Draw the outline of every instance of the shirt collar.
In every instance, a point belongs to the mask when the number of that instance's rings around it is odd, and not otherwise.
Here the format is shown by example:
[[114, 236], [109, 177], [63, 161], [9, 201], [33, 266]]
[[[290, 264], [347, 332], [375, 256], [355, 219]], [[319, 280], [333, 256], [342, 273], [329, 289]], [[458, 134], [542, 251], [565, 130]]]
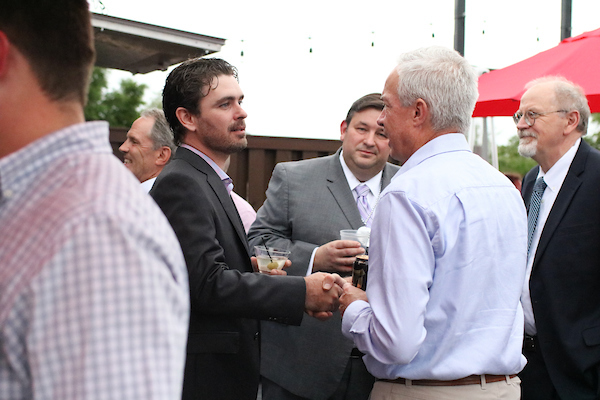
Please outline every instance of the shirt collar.
[[439, 154], [460, 151], [464, 151], [471, 152], [468, 143], [464, 134], [460, 133], [450, 133], [441, 135], [431, 140], [415, 151], [411, 156], [401, 167], [398, 173], [394, 177], [393, 179], [409, 170], [429, 158]]
[[540, 167], [537, 178], [544, 177], [544, 181], [549, 189], [556, 193], [560, 189], [578, 149], [582, 139], [580, 137], [574, 144], [545, 174]]
[[199, 156], [205, 160], [213, 169], [217, 174], [221, 180], [224, 184], [229, 193], [233, 190], [233, 183], [232, 179], [228, 176], [226, 172], [221, 169], [212, 159], [205, 154], [199, 150], [187, 144], [182, 144], [180, 147], [186, 148]]
[[46, 170], [50, 164], [61, 158], [68, 162], [73, 154], [89, 151], [105, 153], [113, 153], [109, 143], [109, 137], [108, 123], [103, 120], [72, 125], [49, 134], [0, 159], [0, 204], [3, 200], [18, 194], [31, 185], [35, 179], [39, 176], [40, 172]]
[[343, 155], [343, 150], [342, 150], [339, 157], [342, 168], [350, 189], [353, 190], [362, 183], [366, 184], [374, 195], [376, 196], [379, 192], [381, 188], [381, 182], [383, 170], [379, 171], [374, 177], [365, 182], [360, 182], [353, 174], [345, 162]]

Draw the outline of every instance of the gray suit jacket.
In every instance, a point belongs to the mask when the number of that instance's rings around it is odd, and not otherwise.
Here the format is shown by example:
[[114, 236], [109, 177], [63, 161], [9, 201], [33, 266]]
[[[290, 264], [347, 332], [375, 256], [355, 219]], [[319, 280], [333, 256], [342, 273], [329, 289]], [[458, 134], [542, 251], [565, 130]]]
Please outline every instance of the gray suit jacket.
[[[289, 275], [305, 276], [313, 250], [320, 245], [340, 238], [339, 231], [343, 229], [357, 229], [363, 225], [357, 206], [340, 164], [339, 151], [331, 156], [295, 162], [280, 163], [276, 165], [266, 193], [268, 198], [257, 213], [257, 217], [248, 234], [251, 246], [262, 244], [261, 236], [265, 238], [269, 246], [291, 250], [292, 265], [287, 271]], [[341, 322], [339, 314], [335, 313], [328, 321], [322, 322], [312, 318], [304, 318], [300, 327], [293, 327], [267, 322], [262, 323], [261, 375], [278, 384], [296, 395], [312, 399], [327, 399], [339, 384], [354, 344], [341, 334]], [[387, 163], [383, 173], [383, 186], [387, 186], [399, 167]]]

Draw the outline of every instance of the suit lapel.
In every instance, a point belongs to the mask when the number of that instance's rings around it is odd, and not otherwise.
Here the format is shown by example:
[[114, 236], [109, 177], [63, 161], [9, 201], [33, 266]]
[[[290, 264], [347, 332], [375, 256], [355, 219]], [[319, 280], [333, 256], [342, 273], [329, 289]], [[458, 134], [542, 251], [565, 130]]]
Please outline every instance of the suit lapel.
[[533, 267], [534, 269], [537, 262], [543, 254], [554, 233], [562, 220], [574, 196], [583, 181], [578, 177], [585, 171], [585, 165], [590, 148], [582, 139], [580, 146], [575, 156], [559, 192], [544, 226], [536, 252]]
[[243, 244], [248, 254], [250, 254], [246, 234], [238, 212], [222, 181], [212, 167], [201, 157], [195, 154], [191, 151], [185, 148], [178, 148], [176, 156], [183, 159], [206, 176], [207, 182], [218, 199], [224, 211], [235, 230], [240, 240]]
[[527, 212], [529, 211], [530, 201], [533, 189], [534, 184], [537, 178], [539, 171], [539, 166], [537, 166], [528, 173], [525, 178], [523, 182], [522, 191], [522, 195], [526, 208]]
[[343, 171], [341, 164], [339, 160], [340, 150], [338, 150], [332, 157], [328, 169], [326, 177], [328, 188], [348, 222], [353, 229], [357, 229], [364, 225], [363, 224], [357, 206]]

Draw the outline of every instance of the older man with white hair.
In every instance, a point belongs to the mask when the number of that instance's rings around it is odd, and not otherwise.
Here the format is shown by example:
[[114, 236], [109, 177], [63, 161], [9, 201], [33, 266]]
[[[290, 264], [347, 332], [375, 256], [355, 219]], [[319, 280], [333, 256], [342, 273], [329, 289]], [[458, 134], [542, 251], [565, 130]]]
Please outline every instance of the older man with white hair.
[[523, 290], [522, 299], [525, 315], [525, 332], [524, 353], [529, 363], [521, 373], [523, 400], [582, 399], [600, 399], [600, 292], [597, 287], [600, 280], [600, 209], [597, 205], [600, 200], [600, 152], [590, 147], [581, 137], [586, 134], [590, 110], [584, 92], [579, 86], [560, 77], [545, 77], [529, 83], [514, 117], [520, 138], [519, 153], [536, 161], [540, 165], [533, 168], [524, 179], [522, 192], [528, 210], [529, 222], [527, 277]]
[[120, 146], [119, 150], [124, 153], [124, 164], [136, 177], [141, 183], [143, 189], [148, 193], [151, 188], [158, 175], [169, 161], [176, 148], [174, 141], [173, 133], [166, 119], [162, 110], [154, 108], [143, 111], [140, 118], [136, 119], [128, 132], [126, 141]]
[[389, 136], [393, 157], [404, 164], [382, 194], [372, 227], [369, 255], [369, 276], [366, 293], [346, 283], [340, 302], [343, 313], [342, 330], [366, 354], [364, 359], [368, 369], [377, 379], [370, 399], [519, 399], [520, 393], [518, 373], [526, 363], [521, 351], [523, 336], [523, 313], [519, 298], [525, 275], [526, 244], [526, 224], [525, 209], [518, 191], [506, 177], [471, 151], [463, 133], [467, 132], [477, 96], [477, 77], [470, 65], [455, 51], [439, 47], [430, 47], [404, 54], [386, 81], [382, 97], [385, 106], [378, 121]]

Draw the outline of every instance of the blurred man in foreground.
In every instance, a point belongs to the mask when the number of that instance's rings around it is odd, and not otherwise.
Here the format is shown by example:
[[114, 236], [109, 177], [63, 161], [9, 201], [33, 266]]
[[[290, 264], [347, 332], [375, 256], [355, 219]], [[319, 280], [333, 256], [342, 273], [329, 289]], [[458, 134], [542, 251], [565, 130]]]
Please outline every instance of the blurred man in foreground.
[[526, 223], [525, 210], [518, 191], [506, 177], [471, 151], [463, 133], [468, 131], [471, 116], [477, 97], [477, 78], [471, 66], [455, 51], [439, 47], [429, 47], [404, 54], [386, 81], [382, 97], [385, 107], [378, 120], [389, 137], [392, 157], [404, 163], [382, 195], [372, 228], [369, 256], [369, 276], [366, 293], [346, 282], [340, 308], [343, 313], [342, 330], [366, 354], [364, 358], [367, 368], [377, 379], [370, 399], [520, 399], [518, 373], [526, 363], [521, 351], [523, 335], [523, 314], [519, 299], [525, 273], [525, 245]]
[[150, 399], [171, 400], [180, 397], [189, 313], [188, 279], [181, 250], [169, 224], [154, 202], [139, 189], [139, 184], [113, 155], [108, 139], [108, 124], [104, 122], [85, 123], [83, 110], [89, 78], [94, 59], [93, 37], [87, 0], [19, 0], [0, 3], [0, 399]]
[[142, 112], [140, 118], [136, 119], [128, 132], [126, 141], [120, 146], [119, 150], [124, 153], [124, 164], [136, 177], [141, 183], [142, 188], [148, 193], [151, 188], [158, 175], [169, 161], [172, 155], [175, 151], [175, 146], [172, 132], [165, 118], [162, 110], [154, 108]]

